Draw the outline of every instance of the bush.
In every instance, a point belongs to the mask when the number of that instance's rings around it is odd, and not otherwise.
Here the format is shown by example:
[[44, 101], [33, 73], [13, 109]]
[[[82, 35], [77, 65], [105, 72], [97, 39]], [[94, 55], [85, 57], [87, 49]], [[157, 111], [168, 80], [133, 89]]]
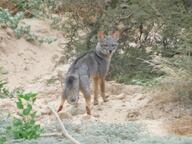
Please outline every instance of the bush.
[[[186, 49], [190, 50], [191, 40], [191, 29], [190, 25], [192, 21], [191, 12], [191, 5], [188, 1], [176, 0], [164, 0], [156, 1], [150, 0], [146, 1], [136, 0], [128, 0], [120, 1], [114, 0], [104, 1], [98, 0], [94, 1], [86, 0], [74, 0], [70, 1], [68, 0], [60, 1], [46, 0], [44, 1], [40, 0], [34, 1], [30, 0], [26, 1], [13, 0], [18, 9], [24, 12], [29, 11], [34, 16], [39, 16], [34, 13], [40, 13], [41, 16], [52, 19], [52, 27], [63, 31], [68, 41], [64, 48], [66, 49], [67, 59], [73, 55], [78, 55], [78, 54], [95, 48], [97, 40], [97, 31], [104, 31], [106, 34], [111, 31], [120, 31], [121, 35], [119, 43], [119, 52], [116, 53], [112, 60], [111, 71], [108, 76], [108, 79], [112, 79], [119, 82], [135, 84], [136, 83], [147, 83], [162, 74], [161, 72], [153, 71], [153, 67], [138, 59], [151, 60], [153, 55], [161, 55], [170, 58]], [[53, 42], [49, 39], [40, 39], [34, 34], [29, 32], [27, 27], [22, 27], [15, 31], [17, 36], [22, 35], [30, 41], [47, 42]], [[132, 43], [136, 46], [131, 46]]]
[[17, 115], [19, 117], [14, 119], [10, 127], [8, 127], [8, 131], [13, 137], [17, 139], [21, 138], [26, 139], [34, 139], [39, 137], [42, 131], [43, 130], [39, 124], [36, 124], [36, 119], [35, 121], [36, 116], [36, 112], [33, 111], [32, 106], [34, 103], [36, 99], [37, 93], [29, 92], [24, 92], [23, 90], [19, 90], [18, 92], [17, 90], [17, 100], [16, 104], [19, 111]]
[[164, 79], [162, 79], [161, 83], [161, 87], [163, 87], [163, 89], [173, 94], [178, 96], [182, 96], [187, 97], [192, 99], [192, 76], [191, 78], [192, 72], [192, 58], [191, 56], [187, 56], [183, 55], [185, 56], [180, 56], [176, 58], [168, 59], [170, 60], [165, 60], [161, 63], [161, 67], [160, 69], [166, 73], [166, 75]]
[[30, 26], [18, 26], [19, 22], [24, 18], [24, 14], [23, 12], [19, 12], [17, 13], [13, 16], [7, 9], [2, 9], [1, 7], [0, 12], [0, 23], [1, 23], [9, 27], [14, 31], [17, 38], [19, 38], [24, 37], [27, 41], [32, 42], [36, 42], [41, 44], [43, 43], [47, 43], [49, 44], [57, 40], [55, 39], [57, 38], [49, 37], [41, 37], [36, 34], [32, 32]]
[[8, 11], [10, 10], [0, 8], [0, 23], [7, 25], [9, 27], [14, 30], [15, 29], [16, 29], [21, 19], [23, 19], [24, 14], [22, 13], [24, 12], [19, 12], [15, 15], [14, 16]]
[[[112, 59], [112, 63], [110, 72], [107, 79], [111, 79], [125, 83], [146, 83], [163, 74], [161, 71], [153, 71], [153, 66], [138, 59], [148, 60], [152, 60], [152, 56], [156, 55], [160, 55], [164, 57], [170, 58], [186, 49], [190, 49], [191, 41], [191, 29], [190, 25], [192, 21], [191, 13], [186, 9], [185, 4], [182, 0], [165, 0], [155, 1], [151, 0], [147, 1], [141, 0], [134, 0], [116, 1], [118, 0], [105, 1], [95, 0], [97, 1], [79, 0], [70, 1], [66, 0], [62, 3], [68, 8], [60, 11], [63, 15], [52, 20], [56, 21], [59, 28], [66, 33], [66, 37], [68, 41], [65, 48], [67, 48], [69, 53], [73, 55], [79, 53], [84, 52], [90, 49], [94, 49], [97, 41], [97, 31], [103, 31], [107, 34], [108, 32], [117, 30], [120, 31], [121, 35], [119, 42], [119, 50]], [[64, 14], [66, 19], [62, 18]], [[131, 46], [132, 43], [136, 46]]]
[[6, 84], [7, 83], [1, 80], [0, 81], [0, 98], [12, 97], [13, 96], [12, 92], [10, 92], [6, 86], [5, 87]]
[[6, 138], [4, 137], [0, 137], [0, 144], [5, 144], [6, 140]]
[[22, 11], [24, 12], [26, 16], [33, 16], [37, 14], [37, 13], [41, 11], [37, 11], [39, 10], [41, 5], [43, 2], [43, 0], [34, 0], [36, 1], [32, 0], [11, 0], [13, 4], [14, 4], [17, 9], [17, 11]]

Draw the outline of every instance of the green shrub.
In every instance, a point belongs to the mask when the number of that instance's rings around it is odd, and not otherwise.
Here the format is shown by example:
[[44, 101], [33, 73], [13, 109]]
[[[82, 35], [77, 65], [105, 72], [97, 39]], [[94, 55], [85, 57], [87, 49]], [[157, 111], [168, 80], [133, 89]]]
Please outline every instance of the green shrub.
[[[169, 58], [182, 52], [187, 46], [187, 49], [191, 49], [191, 26], [192, 19], [191, 12], [186, 9], [184, 1], [180, 0], [161, 0], [157, 1], [151, 0], [143, 1], [145, 0], [124, 0], [120, 1], [114, 0], [108, 1], [94, 0], [96, 1], [82, 0], [65, 0], [61, 2], [66, 8], [59, 11], [64, 15], [53, 17], [53, 27], [60, 28], [66, 35], [68, 41], [64, 48], [68, 50], [67, 53], [68, 56], [87, 51], [95, 48], [97, 35], [97, 31], [103, 31], [107, 34], [108, 32], [117, 30], [120, 31], [121, 35], [119, 42], [120, 43], [119, 48], [122, 53], [116, 53], [112, 59], [112, 63], [108, 79], [129, 84], [145, 84], [157, 77], [163, 74], [161, 71], [154, 71], [153, 66], [138, 59], [139, 58], [146, 60], [152, 60], [152, 56], [160, 55]], [[135, 45], [134, 47], [129, 46], [131, 43]], [[81, 32], [86, 35], [80, 34]]]
[[39, 137], [42, 131], [42, 127], [38, 124], [37, 124], [35, 119], [36, 117], [36, 112], [33, 111], [32, 107], [36, 99], [37, 93], [29, 92], [24, 92], [23, 90], [19, 90], [18, 92], [17, 90], [17, 103], [16, 101], [17, 108], [19, 111], [17, 115], [20, 118], [14, 118], [10, 127], [8, 127], [8, 132], [12, 135], [17, 139], [21, 138], [26, 139], [34, 139]]
[[19, 23], [22, 18], [23, 20], [24, 15], [23, 12], [19, 12], [15, 15], [14, 16], [9, 12], [10, 11], [6, 9], [2, 9], [0, 6], [0, 23], [2, 23], [6, 25], [12, 29], [16, 29], [18, 25], [18, 23]]
[[6, 140], [6, 138], [4, 137], [0, 137], [0, 144], [5, 144]]
[[22, 11], [23, 12], [28, 16], [32, 16], [37, 15], [40, 11], [41, 5], [43, 4], [43, 0], [11, 0], [12, 2], [18, 10], [18, 11]]
[[0, 81], [0, 98], [12, 97], [13, 95], [12, 94], [5, 85], [6, 85], [6, 82], [5, 82], [1, 80]]
[[49, 44], [57, 40], [55, 39], [57, 38], [49, 37], [43, 37], [39, 36], [31, 31], [31, 27], [29, 26], [18, 26], [19, 22], [24, 18], [24, 14], [23, 12], [19, 12], [15, 15], [14, 16], [6, 9], [2, 9], [1, 7], [0, 12], [0, 23], [4, 24], [9, 27], [14, 31], [17, 38], [19, 38], [24, 37], [27, 41], [32, 42], [36, 42], [40, 44], [44, 43], [48, 43]]
[[16, 35], [17, 39], [18, 38], [24, 37], [27, 41], [31, 42], [35, 42], [33, 43], [38, 42], [40, 44], [46, 43], [50, 44], [55, 41], [56, 41], [56, 38], [50, 37], [41, 37], [32, 32], [31, 33], [31, 29], [29, 25], [27, 26], [21, 26], [15, 29], [14, 31]]

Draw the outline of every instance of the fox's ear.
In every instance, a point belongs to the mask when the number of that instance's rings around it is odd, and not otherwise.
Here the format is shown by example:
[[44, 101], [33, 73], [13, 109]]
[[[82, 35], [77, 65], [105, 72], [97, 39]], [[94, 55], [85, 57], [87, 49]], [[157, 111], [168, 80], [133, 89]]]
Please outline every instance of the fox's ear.
[[120, 35], [119, 31], [117, 31], [112, 33], [111, 34], [112, 38], [116, 40], [119, 40]]
[[104, 33], [102, 32], [98, 32], [98, 35], [97, 36], [99, 41], [102, 41], [104, 38]]

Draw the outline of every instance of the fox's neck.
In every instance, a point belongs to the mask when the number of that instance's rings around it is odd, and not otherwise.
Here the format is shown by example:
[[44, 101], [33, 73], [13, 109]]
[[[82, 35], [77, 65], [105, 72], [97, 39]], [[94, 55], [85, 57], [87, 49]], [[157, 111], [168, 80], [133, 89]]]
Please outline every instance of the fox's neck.
[[96, 55], [103, 59], [108, 60], [110, 61], [111, 57], [111, 54], [110, 56], [108, 55], [103, 54], [100, 50], [99, 50], [96, 48], [100, 46], [100, 44], [98, 43], [95, 50]]

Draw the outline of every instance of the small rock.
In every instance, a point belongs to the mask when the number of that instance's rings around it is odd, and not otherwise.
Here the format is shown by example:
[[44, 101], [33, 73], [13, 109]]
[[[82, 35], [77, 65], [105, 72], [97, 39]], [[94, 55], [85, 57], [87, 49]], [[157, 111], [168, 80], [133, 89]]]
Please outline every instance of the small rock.
[[122, 93], [116, 96], [116, 98], [120, 100], [126, 99], [125, 98], [126, 96]]
[[2, 68], [0, 72], [0, 73], [4, 75], [9, 73], [8, 70], [7, 70], [3, 68]]
[[12, 29], [11, 28], [7, 28], [6, 31], [8, 36], [9, 35], [10, 37], [14, 37], [14, 33]]
[[89, 120], [93, 117], [91, 115], [87, 115], [87, 114], [83, 116], [82, 119], [83, 120]]
[[154, 119], [154, 116], [152, 112], [148, 112], [147, 115], [146, 113], [144, 117], [147, 119]]
[[5, 42], [2, 41], [0, 44], [0, 48], [5, 48], [6, 46]]
[[70, 113], [64, 112], [60, 112], [59, 115], [61, 119], [72, 119], [73, 117]]
[[100, 106], [98, 106], [97, 110], [102, 111], [104, 109]]
[[98, 114], [93, 114], [93, 116], [98, 118], [99, 117], [101, 116]]
[[130, 111], [129, 113], [128, 111], [127, 118], [127, 119], [132, 121], [137, 120], [137, 119], [140, 114], [138, 111]]
[[26, 66], [25, 65], [23, 69], [26, 71], [28, 71], [30, 69]]
[[22, 53], [24, 52], [20, 52], [16, 55], [21, 56], [25, 55]]

